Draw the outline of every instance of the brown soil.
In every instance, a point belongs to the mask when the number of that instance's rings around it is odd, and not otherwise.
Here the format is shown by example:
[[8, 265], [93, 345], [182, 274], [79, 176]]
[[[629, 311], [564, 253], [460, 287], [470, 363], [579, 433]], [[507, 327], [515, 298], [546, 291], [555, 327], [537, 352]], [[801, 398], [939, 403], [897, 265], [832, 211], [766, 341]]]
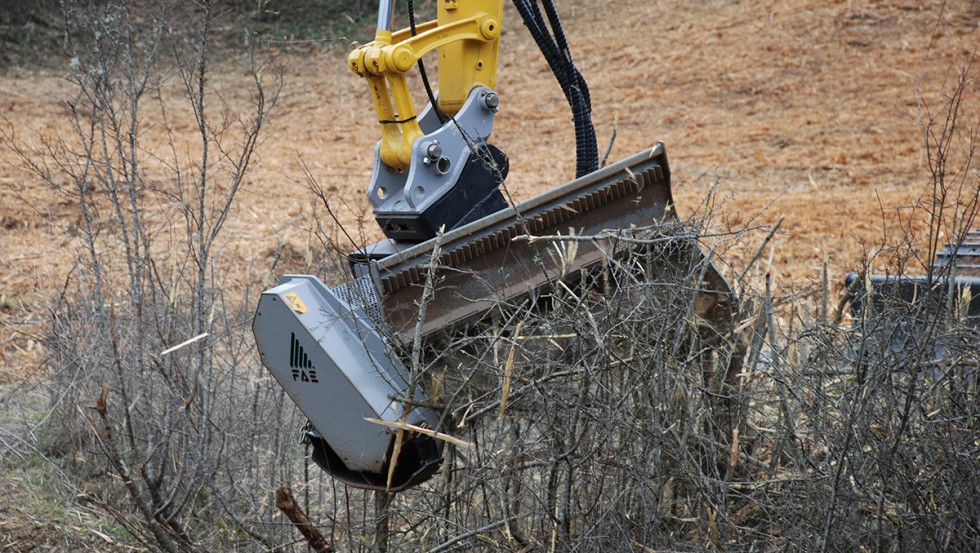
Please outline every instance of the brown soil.
[[[928, 191], [928, 168], [919, 121], [922, 108], [938, 109], [958, 70], [972, 58], [980, 41], [980, 1], [950, 0], [941, 14], [940, 2], [791, 0], [759, 2], [678, 0], [613, 2], [577, 0], [560, 5], [575, 58], [590, 84], [599, 140], [604, 146], [615, 127], [619, 133], [609, 159], [616, 160], [664, 140], [672, 163], [674, 196], [683, 215], [698, 211], [715, 182], [719, 200], [712, 228], [718, 231], [785, 221], [773, 247], [771, 269], [777, 286], [798, 288], [818, 281], [825, 260], [835, 283], [898, 230], [894, 215]], [[302, 252], [314, 200], [305, 186], [300, 160], [337, 201], [343, 223], [356, 228], [368, 205], [364, 196], [378, 135], [366, 86], [346, 69], [341, 49], [311, 49], [307, 54], [289, 56], [286, 85], [252, 175], [226, 230], [233, 239], [222, 262], [232, 271], [264, 267], [282, 239]], [[43, 358], [37, 337], [44, 314], [67, 278], [76, 245], [73, 228], [77, 223], [69, 200], [40, 185], [6, 143], [0, 144], [0, 381], [33, 373]], [[569, 110], [536, 48], [508, 4], [498, 80], [501, 106], [493, 141], [512, 158], [508, 189], [518, 199], [525, 199], [569, 180], [574, 170], [574, 146]], [[22, 66], [0, 77], [0, 114], [17, 141], [31, 143], [38, 133], [66, 133], [66, 120], [59, 102], [71, 89], [59, 76], [32, 73]], [[967, 92], [960, 122], [973, 128], [980, 126], [980, 80], [974, 79]], [[725, 251], [724, 262], [739, 270], [766, 232], [749, 232], [743, 246]], [[242, 74], [229, 72], [213, 80], [224, 91], [235, 91]], [[369, 238], [379, 234], [368, 216], [364, 229]], [[927, 105], [916, 102], [916, 83]], [[176, 89], [164, 95], [179, 103]]]
[[[674, 196], [684, 217], [700, 210], [714, 184], [719, 195], [711, 230], [719, 232], [784, 222], [760, 270], [769, 270], [780, 292], [817, 284], [825, 262], [833, 282], [859, 267], [868, 253], [898, 239], [897, 217], [928, 192], [929, 174], [921, 124], [923, 110], [939, 110], [960, 69], [974, 57], [980, 40], [980, 2], [973, 0], [940, 2], [828, 0], [591, 1], [573, 0], [560, 3], [573, 53], [590, 84], [599, 140], [604, 146], [615, 128], [618, 134], [610, 159], [619, 159], [663, 140], [672, 163]], [[232, 238], [221, 258], [226, 273], [257, 272], [269, 266], [281, 243], [286, 265], [303, 266], [315, 200], [306, 188], [300, 161], [332, 195], [343, 224], [378, 238], [364, 195], [378, 133], [365, 85], [346, 69], [342, 49], [315, 49], [287, 57], [286, 85], [252, 174], [225, 233]], [[67, 134], [67, 121], [59, 100], [69, 95], [71, 86], [56, 75], [35, 73], [29, 63], [0, 74], [0, 248], [0, 382], [26, 380], [39, 373], [45, 355], [39, 342], [42, 323], [68, 276], [77, 249], [77, 220], [71, 200], [46, 187], [27, 171], [12, 146], [35, 143], [38, 135]], [[574, 169], [574, 145], [568, 108], [540, 55], [508, 4], [497, 89], [502, 101], [493, 141], [512, 158], [508, 189], [520, 201], [569, 180]], [[12, 502], [0, 506], [0, 549], [21, 551], [111, 547], [112, 539], [100, 531], [89, 535], [70, 525], [59, 527], [34, 515], [17, 481], [0, 482], [0, 492]], [[749, 232], [736, 248], [721, 242], [723, 271], [740, 270], [766, 231]], [[980, 129], [980, 80], [974, 79], [966, 91], [960, 122], [967, 128]], [[228, 70], [211, 82], [231, 97], [244, 87], [241, 73]], [[29, 52], [22, 46], [0, 52], [0, 64], [29, 59]], [[173, 110], [180, 111], [178, 90], [173, 82], [162, 94]], [[976, 165], [967, 169], [966, 182], [978, 182]], [[954, 153], [968, 147], [966, 139], [955, 144]]]

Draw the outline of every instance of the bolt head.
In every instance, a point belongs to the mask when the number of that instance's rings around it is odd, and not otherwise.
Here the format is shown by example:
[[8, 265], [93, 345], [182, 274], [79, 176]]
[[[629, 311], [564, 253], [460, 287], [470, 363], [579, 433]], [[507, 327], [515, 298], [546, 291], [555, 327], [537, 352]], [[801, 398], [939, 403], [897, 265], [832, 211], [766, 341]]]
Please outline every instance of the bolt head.
[[433, 142], [427, 146], [426, 153], [427, 158], [434, 160], [439, 159], [442, 155], [442, 150], [441, 145], [437, 142]]
[[486, 108], [492, 111], [496, 111], [499, 105], [499, 98], [497, 94], [491, 92], [485, 95], [484, 104]]

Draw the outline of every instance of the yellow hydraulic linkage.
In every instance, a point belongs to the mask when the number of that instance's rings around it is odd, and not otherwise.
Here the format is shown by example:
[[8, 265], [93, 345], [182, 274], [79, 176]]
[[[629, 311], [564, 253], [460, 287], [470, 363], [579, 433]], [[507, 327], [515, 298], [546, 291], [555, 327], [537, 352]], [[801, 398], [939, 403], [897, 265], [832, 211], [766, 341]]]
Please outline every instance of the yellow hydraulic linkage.
[[349, 68], [368, 80], [382, 131], [380, 157], [384, 164], [400, 173], [408, 169], [411, 163], [413, 144], [425, 135], [420, 128], [407, 83], [406, 74], [427, 53], [438, 49], [440, 65], [438, 106], [444, 114], [453, 115], [463, 106], [469, 93], [475, 86], [494, 88], [503, 4], [502, 0], [439, 0], [437, 20], [418, 25], [415, 36], [409, 28], [392, 33], [391, 29], [394, 0], [386, 0], [379, 11], [378, 27], [374, 41], [351, 52], [348, 58]]

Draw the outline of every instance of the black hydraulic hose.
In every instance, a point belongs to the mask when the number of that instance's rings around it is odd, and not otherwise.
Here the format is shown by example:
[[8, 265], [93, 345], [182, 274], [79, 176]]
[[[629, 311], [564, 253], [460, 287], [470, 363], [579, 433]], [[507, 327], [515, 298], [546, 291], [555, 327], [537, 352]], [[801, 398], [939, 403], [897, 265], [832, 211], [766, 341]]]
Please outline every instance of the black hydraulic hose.
[[[570, 92], [571, 83], [558, 45], [545, 24], [544, 19], [536, 3], [529, 0], [520, 0], [527, 13], [525, 22], [546, 60], [556, 77], [566, 97], [571, 103]], [[528, 19], [533, 23], [533, 28], [527, 25]]]
[[[445, 124], [448, 120], [445, 114], [440, 110], [431, 87], [424, 64], [422, 59], [418, 59], [418, 65], [421, 78], [428, 98], [434, 112], [441, 125]], [[414, 0], [408, 0], [407, 3], [410, 26], [412, 37], [416, 36], [417, 32], [415, 19]]]
[[570, 85], [565, 66], [562, 62], [561, 55], [557, 44], [545, 26], [542, 15], [536, 4], [526, 0], [513, 0], [522, 19], [556, 77], [567, 99], [572, 103]]
[[591, 100], [588, 87], [580, 71], [576, 68], [572, 59], [570, 49], [559, 16], [552, 0], [541, 0], [546, 14], [557, 46], [568, 69], [572, 74], [573, 79], [576, 81], [590, 112], [591, 112]]
[[[515, 0], [518, 10], [558, 80], [572, 109], [576, 133], [577, 166], [576, 175], [581, 176], [597, 169], [598, 163], [598, 153], [591, 121], [590, 110], [587, 101], [582, 93], [577, 70], [571, 62], [569, 56], [560, 52], [558, 44], [548, 31], [543, 17], [536, 4], [525, 0]], [[557, 12], [553, 15], [557, 20]]]
[[559, 16], [552, 0], [540, 0], [546, 14], [557, 47], [559, 51], [559, 63], [564, 67], [569, 86], [574, 92], [573, 117], [579, 119], [576, 129], [577, 142], [581, 137], [585, 144], [583, 153], [586, 157], [581, 164], [588, 173], [598, 169], [598, 149], [591, 119], [591, 99], [589, 90], [586, 82], [580, 71], [575, 67]]
[[527, 0], [514, 0], [514, 4], [558, 81], [572, 110], [576, 139], [576, 176], [580, 177], [598, 169], [598, 151], [595, 133], [591, 118], [590, 96], [584, 78], [573, 64], [558, 14], [550, 0], [543, 0], [551, 28], [550, 33], [543, 16], [535, 1]]

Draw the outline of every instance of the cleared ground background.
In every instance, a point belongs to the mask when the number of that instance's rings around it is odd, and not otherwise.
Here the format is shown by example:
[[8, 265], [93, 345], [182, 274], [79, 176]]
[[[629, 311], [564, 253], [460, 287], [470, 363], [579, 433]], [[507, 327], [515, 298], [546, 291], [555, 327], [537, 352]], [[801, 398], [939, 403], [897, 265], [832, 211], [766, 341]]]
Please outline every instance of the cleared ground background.
[[[825, 259], [833, 281], [858, 268], [867, 251], [881, 247], [897, 232], [895, 214], [918, 201], [927, 190], [928, 169], [920, 120], [926, 110], [941, 104], [943, 90], [974, 55], [980, 35], [980, 2], [956, 0], [947, 3], [883, 2], [571, 2], [561, 7], [573, 55], [591, 85], [595, 125], [603, 148], [616, 128], [618, 133], [609, 160], [620, 159], [660, 141], [665, 142], [674, 172], [673, 190], [681, 214], [697, 209], [717, 182], [716, 226], [721, 230], [785, 221], [776, 242], [773, 270], [777, 286], [802, 286], [819, 280]], [[329, 192], [350, 207], [337, 212], [346, 226], [363, 229], [366, 241], [380, 236], [372, 221], [358, 228], [358, 219], [369, 212], [365, 196], [377, 132], [366, 86], [345, 67], [344, 37], [294, 48], [286, 58], [286, 84], [252, 174], [229, 224], [243, 240], [225, 262], [260, 266], [283, 239], [301, 249], [314, 201], [307, 191], [301, 161]], [[2, 293], [5, 297], [2, 354], [4, 373], [29, 374], [34, 360], [30, 327], [18, 323], [43, 317], [43, 306], [64, 279], [73, 221], [62, 216], [64, 199], [34, 183], [13, 151], [3, 147], [0, 151], [0, 227], [3, 236]], [[507, 187], [516, 199], [525, 199], [569, 180], [574, 174], [574, 141], [568, 108], [551, 74], [516, 14], [507, 6], [497, 87], [502, 101], [493, 140], [512, 160]], [[0, 77], [0, 112], [20, 139], [30, 140], [34, 132], [64, 132], [62, 100], [70, 89], [55, 71], [34, 72], [29, 58], [21, 58]], [[978, 81], [974, 80], [960, 120], [979, 121]], [[237, 75], [227, 74], [211, 83], [234, 96]], [[746, 252], [732, 252], [724, 261], [738, 268]]]
[[[900, 245], [908, 235], [916, 247], [929, 249], [916, 230], [922, 222], [904, 223], [911, 207], [928, 198], [930, 177], [923, 123], [938, 114], [964, 68], [971, 78], [963, 95], [959, 124], [975, 133], [980, 126], [980, 81], [975, 57], [980, 39], [980, 2], [972, 0], [941, 2], [788, 1], [572, 1], [559, 3], [574, 58], [591, 86], [593, 115], [601, 151], [617, 133], [609, 158], [613, 162], [663, 140], [672, 164], [674, 196], [681, 216], [710, 211], [709, 230], [719, 235], [720, 269], [727, 275], [738, 274], [772, 225], [784, 221], [757, 271], [770, 273], [775, 295], [817, 303], [826, 269], [834, 301], [843, 291], [842, 279], [880, 249]], [[277, 59], [285, 65], [284, 86], [249, 176], [227, 221], [226, 236], [233, 236], [215, 257], [231, 287], [317, 264], [306, 253], [317, 250], [312, 232], [317, 201], [308, 189], [303, 165], [329, 194], [340, 222], [361, 242], [380, 238], [365, 198], [378, 131], [365, 84], [344, 66], [349, 41], [370, 39], [369, 29], [352, 36], [272, 28], [266, 36], [287, 35], [266, 48], [284, 50]], [[45, 353], [40, 344], [42, 325], [63, 287], [78, 251], [79, 223], [72, 200], [45, 187], [27, 170], [17, 148], [37, 142], [38, 134], [57, 135], [69, 132], [63, 100], [73, 91], [60, 72], [67, 62], [54, 56], [34, 57], [23, 36], [1, 26], [0, 132], [0, 384], [21, 386], [44, 374]], [[497, 89], [502, 102], [492, 141], [511, 157], [508, 191], [520, 201], [572, 179], [574, 169], [574, 140], [568, 107], [550, 72], [512, 7], [506, 6]], [[0, 502], [0, 528], [43, 545], [43, 532], [57, 533], [41, 513], [22, 512]], [[248, 79], [235, 69], [217, 70], [208, 84], [230, 100], [241, 100]], [[951, 172], [976, 180], [977, 167], [960, 164], [971, 139], [967, 133], [951, 148]], [[175, 78], [164, 82], [160, 98], [170, 111], [187, 112]], [[58, 33], [43, 29], [50, 21], [33, 22], [48, 49], [57, 51]], [[19, 489], [16, 474], [0, 484], [0, 492]], [[724, 234], [757, 227], [733, 242]], [[152, 121], [143, 147], [155, 148]], [[221, 28], [222, 36], [235, 37], [234, 28]], [[237, 57], [230, 38], [225, 51]], [[236, 68], [232, 60], [215, 64]]]
[[[920, 199], [927, 189], [928, 169], [920, 121], [926, 110], [939, 106], [957, 71], [970, 62], [980, 39], [980, 1], [954, 0], [946, 3], [841, 1], [837, 2], [569, 2], [561, 7], [574, 58], [590, 84], [598, 138], [603, 148], [616, 128], [617, 136], [609, 160], [617, 160], [663, 140], [674, 170], [673, 190], [680, 214], [697, 210], [715, 182], [718, 194], [714, 224], [721, 231], [785, 220], [774, 247], [773, 270], [776, 285], [801, 287], [819, 280], [825, 259], [832, 281], [859, 267], [866, 252], [883, 246], [897, 231], [895, 215]], [[314, 202], [306, 188], [301, 161], [333, 196], [350, 207], [338, 211], [342, 222], [354, 229], [368, 210], [365, 196], [377, 133], [366, 86], [345, 67], [346, 42], [360, 37], [339, 37], [291, 47], [283, 92], [250, 179], [228, 225], [242, 240], [224, 261], [261, 267], [283, 239], [302, 250]], [[0, 356], [5, 377], [31, 373], [38, 357], [28, 321], [37, 321], [66, 273], [73, 220], [62, 216], [65, 200], [33, 182], [12, 150], [0, 147], [0, 232], [3, 238], [2, 293], [5, 299]], [[492, 139], [512, 160], [507, 187], [516, 199], [526, 199], [573, 177], [574, 143], [569, 111], [552, 76], [511, 6], [507, 7], [498, 82], [502, 110]], [[30, 56], [11, 60], [0, 80], [0, 113], [18, 138], [30, 141], [34, 132], [63, 132], [65, 121], [60, 103], [70, 89], [55, 70], [35, 71]], [[960, 121], [979, 121], [978, 80], [973, 80]], [[237, 74], [225, 74], [210, 84], [234, 96]], [[731, 251], [724, 261], [738, 268], [747, 253]], [[363, 228], [366, 241], [380, 236], [370, 218]]]

